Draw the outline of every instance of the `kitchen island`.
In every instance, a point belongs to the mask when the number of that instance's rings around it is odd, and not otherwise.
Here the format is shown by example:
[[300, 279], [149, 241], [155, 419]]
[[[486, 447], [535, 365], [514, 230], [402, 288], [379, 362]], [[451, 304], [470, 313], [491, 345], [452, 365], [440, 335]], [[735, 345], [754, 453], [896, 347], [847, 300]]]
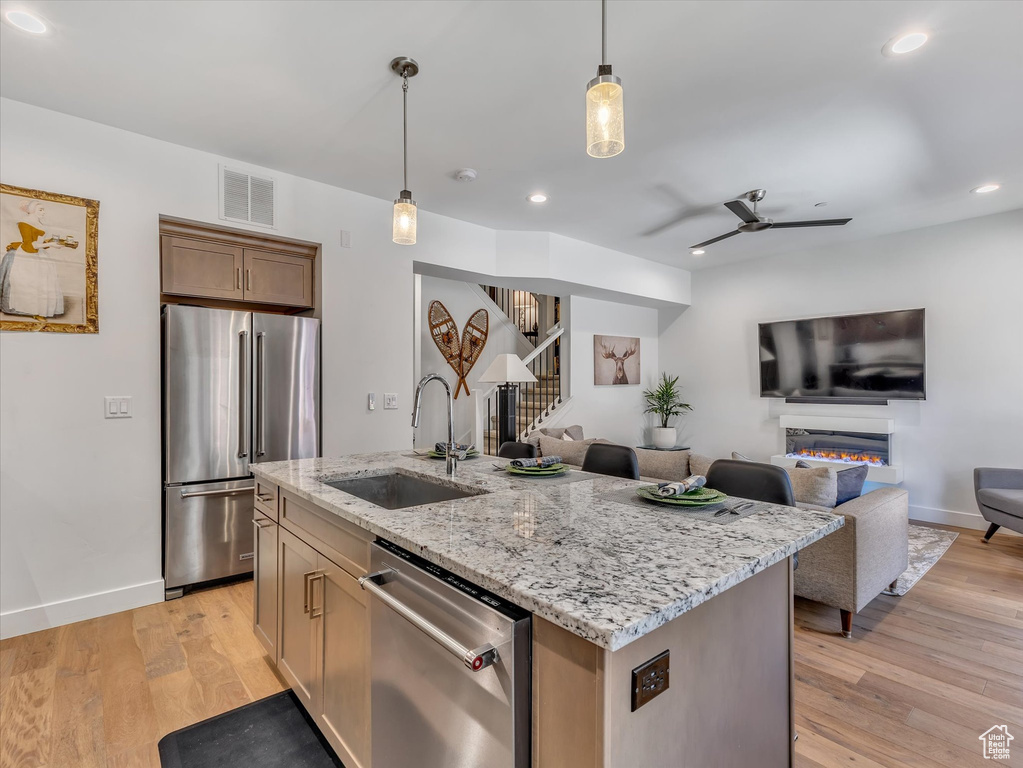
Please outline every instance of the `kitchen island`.
[[[573, 471], [565, 478], [520, 478], [494, 470], [489, 456], [461, 462], [454, 478], [445, 477], [444, 462], [400, 452], [256, 464], [256, 632], [272, 659], [349, 768], [394, 768], [375, 764], [370, 689], [371, 647], [381, 639], [371, 634], [371, 596], [356, 581], [369, 573], [371, 542], [382, 538], [532, 614], [530, 748], [533, 768], [631, 768], [639, 766], [782, 766], [791, 764], [792, 718], [791, 638], [792, 628], [791, 559], [798, 551], [842, 526], [841, 516], [759, 503], [755, 514], [728, 522], [697, 520], [673, 508], [631, 501], [637, 482]], [[391, 510], [326, 484], [390, 474], [422, 479], [468, 494], [463, 498]]]

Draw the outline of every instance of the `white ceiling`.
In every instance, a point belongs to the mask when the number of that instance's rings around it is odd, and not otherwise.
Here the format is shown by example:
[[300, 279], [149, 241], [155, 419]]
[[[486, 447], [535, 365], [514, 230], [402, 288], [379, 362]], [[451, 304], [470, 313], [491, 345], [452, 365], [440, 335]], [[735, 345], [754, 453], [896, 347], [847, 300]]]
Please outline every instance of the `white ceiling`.
[[[387, 199], [401, 190], [401, 92], [387, 64], [396, 54], [415, 57], [423, 70], [410, 84], [410, 185], [421, 208], [499, 229], [546, 230], [690, 269], [897, 231], [1023, 207], [1023, 2], [680, 2], [609, 0], [609, 60], [625, 86], [627, 150], [615, 159], [595, 160], [584, 154], [584, 89], [599, 63], [600, 11], [598, 0], [359, 2], [50, 1], [14, 3], [46, 16], [57, 28], [52, 38], [33, 38], [1, 24], [0, 91], [3, 96]], [[739, 221], [719, 203], [758, 186], [769, 190], [760, 212], [781, 219], [854, 217], [846, 227], [765, 232], [734, 237], [692, 258], [687, 246], [731, 230]], [[932, 36], [926, 47], [899, 59], [879, 53], [889, 37], [910, 29], [924, 29]], [[451, 174], [465, 165], [479, 170], [476, 183], [458, 184]], [[970, 195], [968, 190], [992, 179], [1005, 185], [991, 196]], [[535, 189], [552, 196], [544, 207], [525, 202]], [[683, 222], [654, 235], [643, 234], [681, 215]]]

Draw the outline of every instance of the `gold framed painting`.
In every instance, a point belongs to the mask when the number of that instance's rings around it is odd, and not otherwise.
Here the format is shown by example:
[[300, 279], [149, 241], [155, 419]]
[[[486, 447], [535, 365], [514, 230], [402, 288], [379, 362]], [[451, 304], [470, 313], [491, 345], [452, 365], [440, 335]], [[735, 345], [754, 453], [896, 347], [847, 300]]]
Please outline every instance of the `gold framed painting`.
[[0, 331], [98, 333], [97, 253], [99, 201], [0, 184], [0, 245], [5, 246], [0, 262]]

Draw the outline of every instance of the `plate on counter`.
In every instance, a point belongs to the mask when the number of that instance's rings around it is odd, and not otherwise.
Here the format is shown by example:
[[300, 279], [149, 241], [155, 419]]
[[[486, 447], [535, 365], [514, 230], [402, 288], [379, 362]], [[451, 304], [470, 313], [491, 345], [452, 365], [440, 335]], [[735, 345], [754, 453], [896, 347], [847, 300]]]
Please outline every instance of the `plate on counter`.
[[563, 464], [556, 464], [545, 467], [516, 467], [512, 465], [508, 465], [506, 469], [509, 473], [521, 475], [544, 477], [557, 476], [563, 474], [567, 471], [567, 467]]
[[654, 485], [639, 486], [636, 490], [637, 495], [646, 500], [674, 506], [691, 507], [703, 507], [721, 503], [728, 498], [726, 494], [716, 490], [703, 487], [679, 496], [661, 496], [658, 492], [658, 486]]

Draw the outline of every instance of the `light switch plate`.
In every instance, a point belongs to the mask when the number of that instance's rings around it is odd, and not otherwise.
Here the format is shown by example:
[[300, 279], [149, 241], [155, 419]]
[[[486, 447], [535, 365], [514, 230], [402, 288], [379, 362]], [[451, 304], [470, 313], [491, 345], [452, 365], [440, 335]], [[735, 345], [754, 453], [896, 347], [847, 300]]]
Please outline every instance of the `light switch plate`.
[[132, 418], [132, 396], [106, 396], [104, 399], [104, 417], [108, 419], [125, 418]]
[[340, 232], [340, 243], [341, 247], [346, 248], [351, 248], [351, 232], [343, 229]]
[[368, 395], [367, 404], [368, 410], [372, 411], [375, 410], [375, 393], [369, 393]]
[[384, 409], [398, 409], [398, 397], [397, 393], [384, 393]]

